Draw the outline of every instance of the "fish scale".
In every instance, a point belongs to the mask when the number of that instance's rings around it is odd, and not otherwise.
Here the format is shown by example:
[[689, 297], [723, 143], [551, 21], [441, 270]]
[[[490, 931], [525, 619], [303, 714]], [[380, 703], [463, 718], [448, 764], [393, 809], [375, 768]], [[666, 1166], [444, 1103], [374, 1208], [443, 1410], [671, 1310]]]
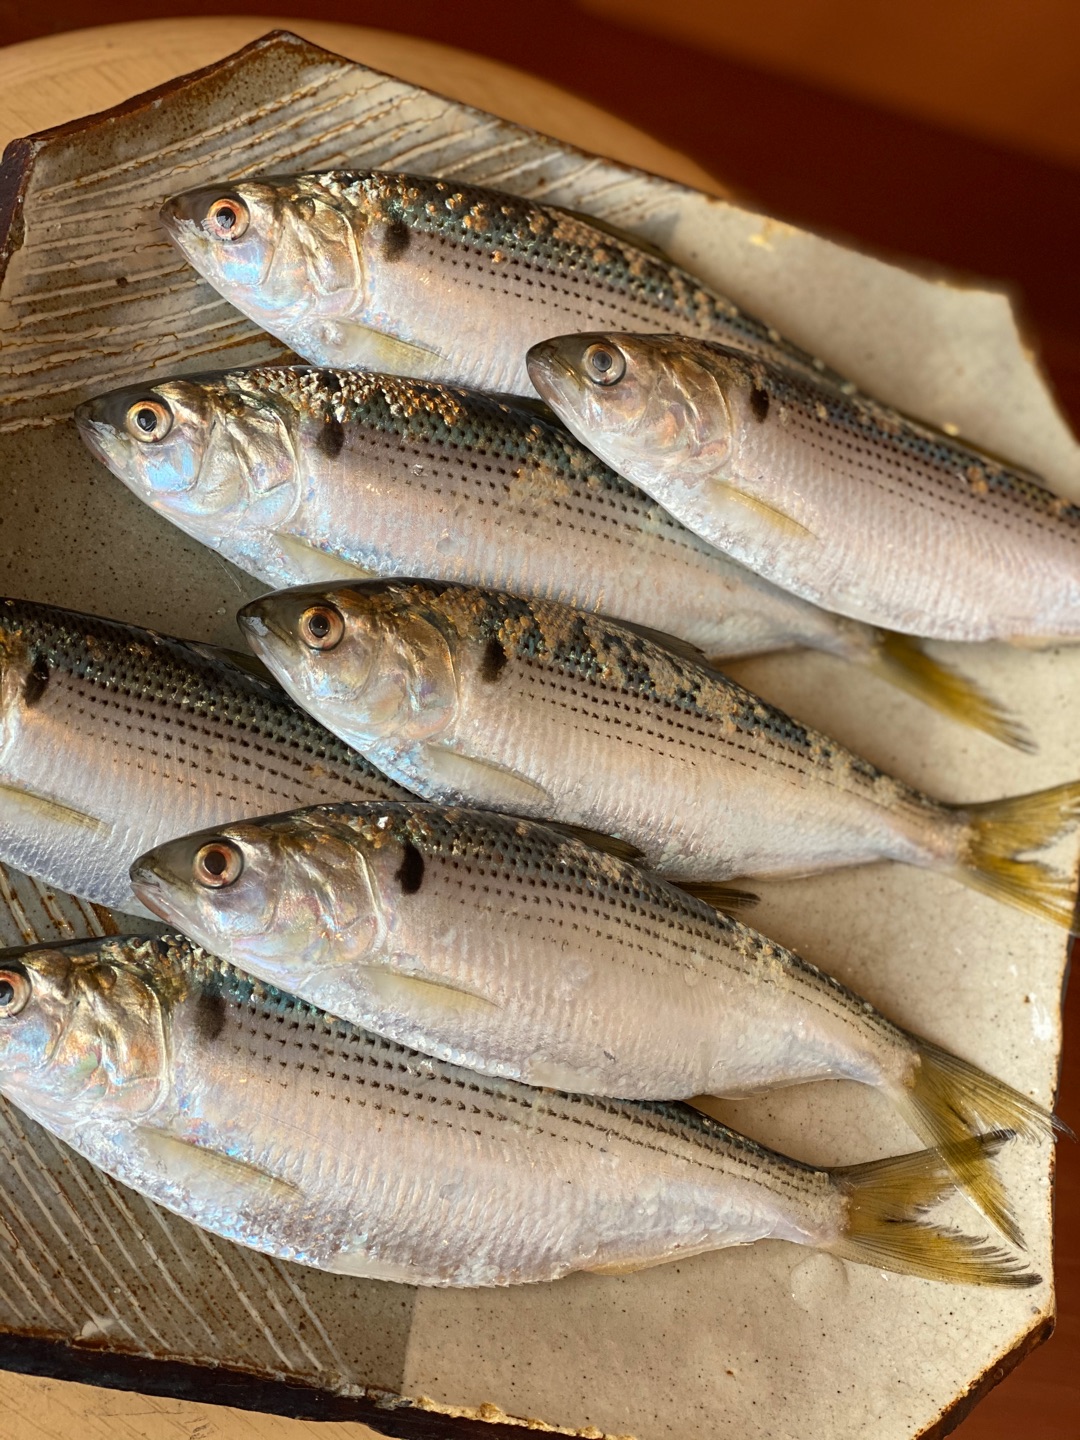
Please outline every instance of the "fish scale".
[[[860, 395], [848, 394], [722, 346], [669, 336], [587, 334], [561, 337], [535, 346], [528, 363], [543, 395], [578, 437], [701, 536], [787, 591], [863, 623], [922, 637], [969, 642], [996, 639], [1035, 645], [1080, 638], [1080, 507], [1052, 493], [1037, 477]], [[586, 372], [586, 355], [605, 354], [617, 378], [594, 384]]]
[[[575, 1270], [632, 1269], [763, 1238], [784, 1239], [868, 1263], [941, 1279], [1028, 1287], [1039, 1280], [1016, 1257], [922, 1221], [922, 1212], [951, 1191], [945, 1156], [931, 1152], [827, 1172], [774, 1154], [681, 1105], [630, 1103], [542, 1091], [474, 1075], [365, 1033], [248, 976], [174, 935], [144, 941], [128, 937], [0, 952], [0, 1090], [86, 1158], [138, 1192], [217, 1234], [276, 1256], [339, 1273], [431, 1285], [497, 1285], [554, 1279]], [[985, 1162], [1005, 1137], [966, 1142], [969, 1159]]]
[[[795, 875], [888, 859], [936, 870], [1063, 926], [1070, 925], [1075, 898], [1070, 877], [1031, 857], [1080, 821], [1080, 783], [968, 806], [938, 802], [747, 691], [728, 677], [652, 633], [563, 605], [445, 581], [401, 579], [303, 586], [252, 602], [240, 612], [240, 623], [254, 649], [298, 702], [407, 789], [439, 804], [467, 804], [583, 826], [633, 845], [648, 866], [673, 879], [718, 881], [737, 876]], [[311, 614], [325, 627], [326, 644], [304, 632]]]
[[[838, 1076], [903, 1088], [917, 1063], [915, 1043], [845, 987], [731, 917], [626, 862], [546, 826], [475, 811], [402, 804], [321, 807], [208, 831], [161, 846], [132, 868], [136, 892], [156, 913], [243, 968], [380, 1034], [483, 1073], [592, 1094], [656, 1098], [757, 1093], [768, 1086]], [[195, 858], [203, 844], [225, 844], [244, 858], [238, 878], [207, 889], [193, 882]]]
[[[875, 664], [882, 637], [786, 595], [730, 561], [672, 519], [659, 505], [597, 460], [559, 424], [509, 399], [386, 375], [262, 367], [114, 392], [81, 406], [77, 416], [86, 441], [134, 491], [192, 535], [268, 583], [279, 587], [335, 573], [414, 574], [489, 584], [599, 609], [682, 636], [711, 655], [736, 655], [808, 644], [857, 663]], [[174, 418], [168, 435], [154, 445], [140, 444], [125, 419], [140, 397], [169, 406]]]
[[25, 601], [0, 601], [0, 859], [52, 885], [104, 905], [136, 912], [127, 872], [131, 861], [151, 844], [202, 824], [325, 799], [398, 798], [404, 793], [287, 699], [272, 681], [247, 672], [224, 652], [163, 637], [139, 628]]
[[[534, 394], [523, 359], [530, 345], [554, 333], [603, 325], [629, 330], [670, 331], [715, 338], [838, 384], [845, 383], [818, 360], [669, 260], [643, 240], [611, 230], [603, 222], [507, 193], [415, 174], [343, 170], [282, 177], [260, 177], [176, 196], [160, 212], [165, 229], [186, 258], [230, 301], [306, 359], [319, 364], [380, 369], [525, 395]], [[242, 223], [221, 236], [207, 219], [219, 201], [241, 207]]]

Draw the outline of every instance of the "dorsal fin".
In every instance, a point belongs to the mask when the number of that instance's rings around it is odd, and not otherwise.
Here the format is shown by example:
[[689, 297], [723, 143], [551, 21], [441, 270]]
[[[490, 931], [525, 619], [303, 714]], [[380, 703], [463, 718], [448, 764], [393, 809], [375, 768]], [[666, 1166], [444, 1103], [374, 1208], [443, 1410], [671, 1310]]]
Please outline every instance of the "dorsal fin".
[[535, 821], [531, 823], [539, 823], [554, 831], [567, 837], [581, 842], [591, 848], [620, 860], [630, 862], [639, 862], [643, 857], [643, 852], [631, 843], [584, 827], [563, 822]]
[[675, 880], [670, 882], [679, 889], [711, 906], [722, 913], [731, 913], [752, 908], [759, 903], [760, 897], [756, 893], [716, 882]]
[[501, 392], [488, 392], [487, 398], [509, 408], [523, 411], [531, 415], [558, 430], [569, 433], [561, 420], [545, 402], [537, 397]]
[[692, 643], [663, 631], [658, 630], [615, 616], [603, 615], [599, 617], [629, 631], [652, 644], [667, 650], [681, 658], [707, 668], [714, 668], [705, 652]]
[[243, 671], [251, 678], [258, 680], [275, 691], [280, 691], [280, 685], [268, 668], [253, 654], [215, 645], [207, 642], [185, 641], [186, 647], [203, 658], [218, 663], [225, 663]]
[[619, 243], [648, 254], [652, 258], [668, 266], [676, 268], [676, 262], [655, 243], [641, 236], [625, 230], [604, 219], [563, 206], [549, 206], [551, 210], [559, 212], [608, 236]]

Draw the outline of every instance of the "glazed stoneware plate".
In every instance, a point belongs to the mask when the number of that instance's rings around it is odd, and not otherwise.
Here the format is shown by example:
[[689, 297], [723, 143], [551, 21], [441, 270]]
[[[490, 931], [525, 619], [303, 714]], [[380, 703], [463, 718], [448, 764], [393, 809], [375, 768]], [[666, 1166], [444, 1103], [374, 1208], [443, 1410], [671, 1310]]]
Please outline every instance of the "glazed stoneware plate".
[[[169, 193], [230, 176], [353, 163], [460, 177], [570, 206], [640, 234], [883, 398], [1043, 472], [1061, 493], [1080, 499], [1080, 452], [1024, 348], [1005, 297], [927, 280], [710, 195], [585, 152], [278, 33], [219, 63], [106, 113], [10, 145], [0, 179], [0, 564], [3, 591], [106, 614], [195, 638], [236, 644], [232, 612], [257, 586], [159, 520], [82, 450], [69, 416], [79, 401], [132, 379], [283, 358], [283, 350], [215, 296], [171, 250], [155, 218]], [[439, 1292], [331, 1277], [267, 1260], [204, 1235], [98, 1175], [8, 1106], [0, 1123], [0, 1364], [304, 1414], [353, 1416], [394, 1434], [520, 1434], [518, 1417], [571, 1434], [709, 1440], [785, 1436], [896, 1440], [942, 1432], [1052, 1325], [1051, 1147], [1012, 1145], [1001, 1158], [1036, 1268], [1048, 1278], [1038, 1289], [1006, 1292], [944, 1287], [853, 1266], [774, 1242], [614, 1279], [588, 1276], [508, 1291]], [[1058, 1064], [1065, 935], [939, 877], [899, 868], [876, 867], [766, 888], [754, 923], [852, 985], [897, 1019], [1051, 1104]], [[1036, 756], [1011, 753], [825, 656], [791, 655], [740, 665], [739, 678], [889, 769], [947, 800], [983, 800], [1076, 778], [1076, 744], [1068, 719], [1080, 699], [1080, 650], [1035, 654], [971, 646], [955, 658], [1016, 711], [1040, 742]], [[873, 1093], [838, 1082], [716, 1109], [755, 1137], [814, 1163], [845, 1163], [912, 1148], [911, 1136]], [[0, 874], [0, 943], [97, 931], [125, 922]], [[1075, 874], [1075, 836], [1054, 857]], [[958, 1200], [954, 1218], [969, 1228], [978, 1218]]]

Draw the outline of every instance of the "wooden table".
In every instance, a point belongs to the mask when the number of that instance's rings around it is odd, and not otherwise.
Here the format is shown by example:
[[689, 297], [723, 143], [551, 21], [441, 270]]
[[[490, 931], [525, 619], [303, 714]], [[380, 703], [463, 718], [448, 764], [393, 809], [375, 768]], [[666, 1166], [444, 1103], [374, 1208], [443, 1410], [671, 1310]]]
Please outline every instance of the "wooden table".
[[[0, 140], [23, 134], [102, 108], [227, 53], [269, 27], [252, 19], [110, 27], [85, 35], [60, 35], [0, 52]], [[293, 22], [294, 29], [333, 49], [608, 154], [704, 187], [711, 185], [707, 170], [634, 127], [541, 81], [474, 55], [450, 52], [438, 46], [338, 25]], [[152, 1440], [171, 1435], [198, 1440], [300, 1437], [312, 1428], [302, 1422], [3, 1373], [0, 1377], [4, 1435], [14, 1440], [50, 1440], [77, 1435], [88, 1440]], [[1040, 1440], [1077, 1434], [1077, 1375], [1080, 1349], [1080, 1150], [1064, 1145], [1059, 1160], [1058, 1209], [1059, 1334], [1048, 1346], [1028, 1360], [961, 1428], [968, 1440], [1014, 1435], [1021, 1425]], [[1048, 320], [1049, 358], [1073, 413], [1080, 413], [1080, 308], [1068, 293]], [[981, 243], [953, 254], [929, 221], [927, 252], [970, 268], [994, 269], [993, 257], [1006, 255]], [[620, 109], [651, 119], [666, 87], [669, 99], [678, 93], [676, 76], [659, 67], [658, 91], [622, 95]], [[918, 216], [907, 215], [892, 232], [878, 219], [865, 228], [874, 243], [919, 248]], [[857, 231], [863, 198], [853, 189], [846, 212], [833, 187], [823, 198], [827, 221]], [[1080, 1062], [1067, 1052], [1060, 1109], [1074, 1124], [1080, 1116]], [[732, 177], [767, 198], [788, 162], [783, 158], [775, 168]], [[363, 1425], [320, 1425], [319, 1440], [344, 1440], [370, 1434]], [[1037, 315], [1051, 314], [1044, 266], [1032, 285]], [[1020, 261], [999, 267], [1024, 283], [1042, 237]], [[1032, 193], [1044, 196], [1051, 166], [1028, 163]], [[723, 147], [699, 143], [693, 148], [725, 175]], [[1075, 991], [1068, 1005], [1067, 1034], [1080, 1034], [1080, 996]], [[1019, 195], [1025, 190], [1014, 159], [997, 167]], [[576, 69], [570, 56], [565, 79], [572, 82], [581, 75], [579, 50]], [[961, 141], [985, 165], [987, 147]], [[798, 86], [762, 78], [765, 88], [787, 85], [799, 104]], [[869, 131], [881, 131], [882, 119], [867, 109]], [[855, 114], [864, 108], [849, 102], [826, 102]], [[538, 46], [550, 69], [551, 43], [546, 39]], [[896, 122], [883, 122], [895, 148]], [[600, 22], [583, 22], [592, 41]], [[695, 61], [724, 70], [724, 61]]]

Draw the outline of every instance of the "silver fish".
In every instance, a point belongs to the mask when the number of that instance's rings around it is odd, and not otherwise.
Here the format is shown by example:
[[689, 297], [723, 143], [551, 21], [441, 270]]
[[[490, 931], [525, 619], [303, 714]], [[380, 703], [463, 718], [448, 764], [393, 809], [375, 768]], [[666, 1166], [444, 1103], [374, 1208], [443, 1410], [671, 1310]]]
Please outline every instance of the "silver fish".
[[133, 858], [157, 842], [206, 824], [324, 800], [403, 799], [405, 794], [300, 709], [248, 657], [164, 637], [133, 626], [24, 601], [0, 599], [0, 860], [48, 883], [102, 905], [145, 914], [132, 895], [128, 873]]
[[783, 589], [867, 624], [920, 636], [959, 641], [1003, 640], [1030, 645], [1080, 640], [1080, 508], [1051, 493], [1038, 478], [872, 401], [718, 346], [669, 337], [597, 333], [549, 339], [529, 352], [530, 373], [538, 389], [573, 432], [623, 475], [643, 487], [688, 527]]
[[1080, 782], [980, 805], [950, 806], [919, 792], [750, 693], [729, 678], [627, 626], [557, 604], [440, 582], [400, 580], [307, 586], [262, 597], [241, 610], [240, 623], [252, 647], [300, 704], [409, 790], [442, 804], [468, 804], [584, 826], [636, 846], [647, 865], [674, 879], [723, 880], [735, 876], [783, 876], [887, 859], [931, 869], [1068, 928], [1076, 899], [1071, 879], [1028, 857], [1080, 820]]
[[905, 637], [876, 631], [812, 606], [761, 579], [691, 534], [641, 491], [616, 475], [551, 419], [506, 399], [394, 376], [270, 367], [128, 387], [99, 397], [79, 407], [75, 418], [88, 445], [134, 492], [190, 535], [275, 587], [333, 578], [410, 574], [487, 585], [598, 610], [681, 637], [715, 659], [807, 645], [861, 664], [944, 711], [1017, 746], [1030, 744], [1020, 729], [989, 696]]
[[824, 366], [641, 241], [582, 216], [499, 191], [422, 176], [362, 170], [341, 170], [282, 177], [261, 177], [190, 191], [168, 200], [161, 212], [162, 224], [183, 255], [228, 301], [307, 360], [322, 365], [380, 370], [525, 395], [534, 394], [524, 362], [529, 346], [555, 333], [613, 325], [715, 338], [817, 375]]
[[[893, 1024], [858, 995], [743, 924], [614, 855], [540, 824], [481, 812], [411, 804], [320, 807], [211, 829], [158, 847], [131, 868], [135, 892], [151, 911], [243, 969], [388, 1038], [486, 1074], [581, 1093], [649, 1099], [747, 1095], [822, 1079], [846, 1079], [873, 1086], [889, 1098], [926, 1144], [949, 1145], [991, 1127], [1049, 1134], [1052, 1118], [1033, 1101], [975, 1067]], [[1019, 1239], [1001, 1193], [987, 1192], [985, 1167], [958, 1177], [990, 1217]]]
[[946, 1156], [934, 1151], [834, 1170], [814, 1169], [774, 1154], [682, 1106], [638, 1104], [540, 1092], [506, 1081], [487, 1080], [369, 1035], [254, 980], [174, 936], [151, 940], [123, 938], [0, 952], [0, 1091], [90, 1161], [151, 1200], [219, 1235], [269, 1254], [332, 1272], [429, 1285], [485, 1286], [554, 1279], [574, 1270], [622, 1271], [764, 1238], [781, 1238], [875, 1266], [936, 1279], [1013, 1286], [1039, 1283], [1020, 1258], [920, 1219], [951, 1188], [950, 1160], [984, 1164], [1005, 1138], [998, 1134], [967, 1142]]

